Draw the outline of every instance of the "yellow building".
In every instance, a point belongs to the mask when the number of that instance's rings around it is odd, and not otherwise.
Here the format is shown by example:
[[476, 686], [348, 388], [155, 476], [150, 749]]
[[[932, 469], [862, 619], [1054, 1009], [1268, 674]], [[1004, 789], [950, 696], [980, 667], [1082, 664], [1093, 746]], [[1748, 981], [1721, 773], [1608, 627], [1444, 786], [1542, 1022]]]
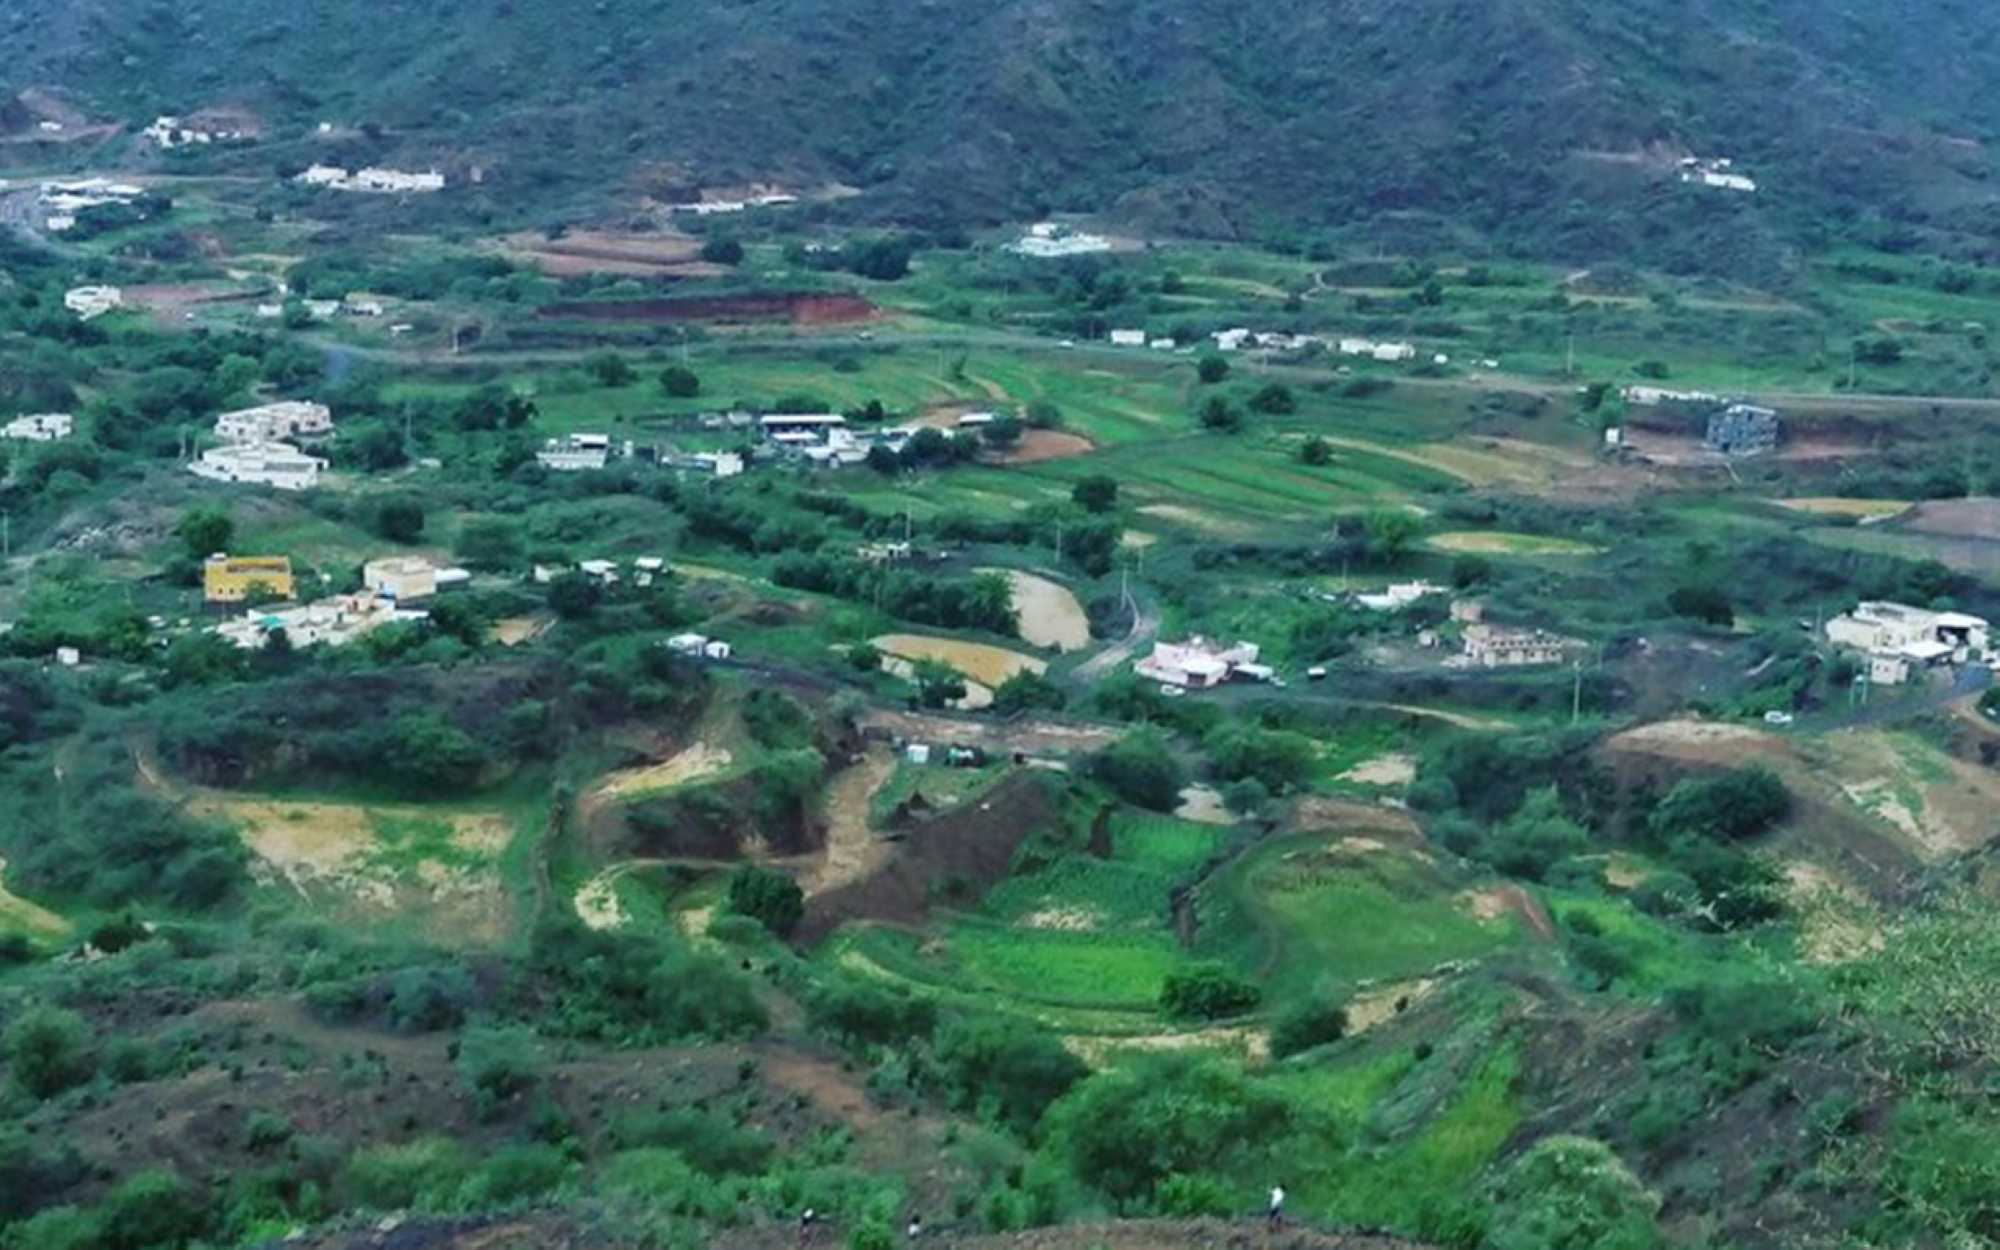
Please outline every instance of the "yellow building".
[[208, 558], [204, 564], [203, 583], [205, 601], [212, 604], [238, 604], [258, 592], [282, 599], [292, 599], [295, 594], [294, 577], [289, 557], [243, 557], [217, 554]]

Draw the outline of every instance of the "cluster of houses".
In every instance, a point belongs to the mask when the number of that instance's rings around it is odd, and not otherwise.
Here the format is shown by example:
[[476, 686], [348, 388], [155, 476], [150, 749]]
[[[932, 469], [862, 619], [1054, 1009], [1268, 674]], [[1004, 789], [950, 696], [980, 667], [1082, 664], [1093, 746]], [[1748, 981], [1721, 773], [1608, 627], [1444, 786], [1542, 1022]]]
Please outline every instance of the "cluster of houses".
[[141, 131], [141, 136], [164, 150], [241, 141], [255, 137], [246, 131], [238, 129], [208, 129], [174, 116], [161, 115]]
[[18, 416], [0, 427], [0, 439], [25, 442], [54, 442], [66, 440], [74, 434], [75, 426], [74, 418], [71, 414], [48, 413]]
[[630, 460], [722, 480], [741, 475], [747, 467], [743, 454], [725, 451], [685, 453], [672, 449], [638, 445], [630, 440], [618, 441], [603, 433], [580, 432], [546, 440], [536, 457], [541, 466], [553, 472], [577, 472], [606, 469], [614, 460]]
[[1869, 683], [1890, 686], [1906, 684], [1929, 673], [1955, 666], [1995, 662], [1990, 643], [1991, 624], [1981, 618], [1951, 611], [1935, 611], [1887, 601], [1865, 601], [1852, 611], [1829, 620], [1824, 628], [1828, 643], [1865, 658]]
[[306, 490], [316, 485], [328, 462], [299, 449], [294, 442], [322, 440], [335, 431], [331, 411], [321, 404], [288, 400], [221, 414], [216, 421], [213, 432], [223, 445], [205, 450], [187, 467], [197, 476], [217, 482], [259, 484], [290, 491]]
[[693, 659], [716, 660], [726, 660], [732, 657], [733, 647], [727, 642], [696, 633], [684, 633], [667, 638], [662, 645], [674, 654]]
[[1642, 385], [1633, 385], [1622, 388], [1620, 395], [1625, 402], [1633, 406], [1654, 407], [1666, 404], [1717, 404], [1725, 402], [1721, 396], [1701, 391], [1685, 391]]
[[[621, 585], [625, 575], [619, 561], [607, 559], [595, 558], [582, 560], [569, 567], [541, 564], [532, 566], [531, 576], [534, 583], [546, 585], [565, 573], [573, 571], [584, 575], [607, 587]], [[666, 562], [662, 557], [646, 556], [633, 559], [631, 572], [632, 584], [641, 588], [650, 587], [658, 580], [668, 575]]]
[[444, 588], [470, 581], [470, 574], [463, 569], [441, 568], [417, 557], [391, 557], [369, 562], [363, 568], [363, 590], [302, 604], [290, 602], [296, 598], [296, 576], [287, 557], [235, 556], [219, 553], [208, 558], [203, 567], [204, 601], [213, 608], [232, 608], [257, 600], [287, 601], [284, 606], [261, 603], [248, 607], [243, 614], [216, 625], [211, 632], [243, 650], [261, 650], [280, 632], [292, 646], [341, 646], [387, 625], [426, 619], [428, 612], [407, 605], [428, 599]]
[[337, 166], [314, 164], [296, 176], [295, 181], [304, 185], [345, 192], [376, 194], [431, 193], [442, 191], [446, 184], [445, 176], [434, 169], [419, 173], [376, 167], [368, 167], [352, 170]]
[[64, 307], [83, 321], [89, 321], [121, 309], [125, 306], [124, 293], [119, 287], [104, 285], [87, 285], [69, 289], [64, 296]]
[[1681, 182], [1715, 189], [1754, 195], [1759, 186], [1753, 179], [1735, 172], [1733, 159], [1725, 158], [1709, 158], [1687, 157], [1679, 161], [1679, 178]]
[[1007, 245], [1004, 250], [1017, 255], [1034, 258], [1059, 258], [1108, 252], [1114, 248], [1111, 240], [1102, 236], [1074, 231], [1060, 223], [1041, 222], [1030, 226], [1022, 238]]
[[[782, 455], [816, 467], [848, 467], [864, 463], [870, 451], [877, 446], [900, 453], [918, 431], [913, 427], [902, 426], [854, 430], [842, 414], [771, 414], [758, 419], [758, 430], [764, 443]], [[960, 428], [969, 432], [995, 419], [994, 414], [984, 413], [960, 417]]]
[[133, 184], [115, 182], [99, 177], [45, 181], [40, 188], [40, 204], [45, 214], [43, 227], [51, 233], [63, 233], [75, 227], [78, 214], [93, 208], [130, 204], [144, 194], [144, 188]]
[[785, 207], [799, 203], [798, 195], [775, 189], [767, 189], [742, 198], [707, 198], [670, 205], [668, 212], [701, 217], [742, 213], [754, 208]]

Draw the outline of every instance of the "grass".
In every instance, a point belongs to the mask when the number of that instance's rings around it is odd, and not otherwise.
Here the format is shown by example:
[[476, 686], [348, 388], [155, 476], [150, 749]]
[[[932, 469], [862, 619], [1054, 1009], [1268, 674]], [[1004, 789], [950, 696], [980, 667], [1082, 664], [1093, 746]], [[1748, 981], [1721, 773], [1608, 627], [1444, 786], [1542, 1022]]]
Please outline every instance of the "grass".
[[1454, 554], [1472, 554], [1523, 557], [1581, 557], [1600, 554], [1602, 549], [1579, 541], [1548, 536], [1490, 531], [1460, 531], [1431, 535], [1426, 544], [1434, 549]]
[[1392, 849], [1334, 852], [1338, 839], [1320, 835], [1294, 835], [1261, 843], [1204, 888], [1199, 953], [1225, 959], [1263, 978], [1272, 998], [1284, 1001], [1327, 988], [1347, 990], [1359, 984], [1416, 976], [1449, 961], [1479, 958], [1520, 940], [1519, 923], [1511, 917], [1488, 921], [1475, 918], [1459, 903], [1454, 882], [1427, 859]]

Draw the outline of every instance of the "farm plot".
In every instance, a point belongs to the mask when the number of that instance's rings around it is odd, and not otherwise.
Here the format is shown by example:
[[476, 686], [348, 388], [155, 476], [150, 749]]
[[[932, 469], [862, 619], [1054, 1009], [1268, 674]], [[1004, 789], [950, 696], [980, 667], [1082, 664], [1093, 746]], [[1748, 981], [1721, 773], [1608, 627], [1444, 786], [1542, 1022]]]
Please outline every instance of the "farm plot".
[[1417, 976], [1449, 962], [1478, 958], [1521, 940], [1523, 920], [1512, 910], [1490, 908], [1484, 895], [1465, 893], [1423, 850], [1388, 846], [1378, 839], [1306, 833], [1267, 841], [1239, 860], [1202, 891], [1197, 952], [1229, 961], [1265, 979], [1270, 993], [1281, 1000], [1331, 987], [1349, 989], [1363, 983]]
[[1524, 557], [1585, 557], [1600, 554], [1602, 549], [1583, 542], [1550, 536], [1492, 531], [1460, 531], [1434, 535], [1427, 542], [1428, 547], [1448, 553]]

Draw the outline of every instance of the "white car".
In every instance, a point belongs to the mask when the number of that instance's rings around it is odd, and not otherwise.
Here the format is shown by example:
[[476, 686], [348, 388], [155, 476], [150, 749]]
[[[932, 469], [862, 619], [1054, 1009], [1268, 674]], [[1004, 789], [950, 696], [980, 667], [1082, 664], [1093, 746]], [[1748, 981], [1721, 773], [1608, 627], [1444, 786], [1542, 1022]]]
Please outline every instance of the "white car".
[[1764, 720], [1766, 724], [1774, 726], [1789, 726], [1795, 723], [1795, 717], [1792, 713], [1779, 710], [1772, 710], [1764, 713]]
[[1183, 687], [1170, 684], [1162, 684], [1159, 688], [1160, 695], [1169, 699], [1185, 697], [1187, 690]]

